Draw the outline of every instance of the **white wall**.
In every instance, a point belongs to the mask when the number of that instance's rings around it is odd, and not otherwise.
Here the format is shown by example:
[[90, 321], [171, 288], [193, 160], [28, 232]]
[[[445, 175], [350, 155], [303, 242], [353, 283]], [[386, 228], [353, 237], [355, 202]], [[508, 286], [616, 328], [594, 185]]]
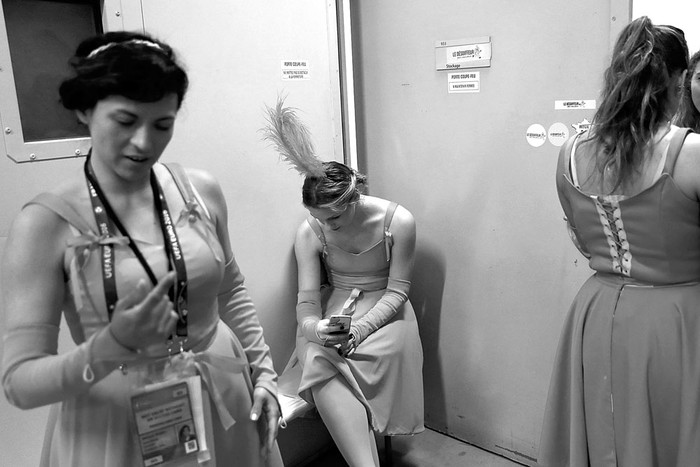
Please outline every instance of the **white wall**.
[[669, 24], [683, 29], [689, 48], [691, 55], [695, 52], [700, 50], [700, 28], [697, 21], [700, 17], [700, 3], [694, 0], [665, 0], [661, 2], [657, 0], [632, 0], [632, 11], [633, 19], [642, 16], [647, 16], [656, 24]]
[[[629, 15], [623, 2], [600, 0], [561, 3], [557, 0], [466, 2], [459, 0], [355, 0], [353, 16], [360, 144], [361, 168], [368, 173], [370, 192], [399, 202], [414, 213], [418, 230], [417, 257], [410, 297], [416, 307], [425, 354], [425, 395], [426, 423], [431, 427], [527, 464], [536, 463], [542, 420], [554, 354], [562, 322], [576, 291], [590, 273], [586, 263], [569, 241], [556, 193], [554, 179], [558, 148], [548, 140], [540, 147], [529, 146], [525, 135], [530, 124], [539, 123], [546, 129], [558, 121], [574, 133], [571, 125], [593, 117], [594, 110], [554, 110], [554, 100], [597, 100], [611, 40]], [[435, 71], [435, 41], [491, 36], [493, 55], [491, 67], [468, 70], [480, 72], [480, 93], [448, 94], [447, 71]]]

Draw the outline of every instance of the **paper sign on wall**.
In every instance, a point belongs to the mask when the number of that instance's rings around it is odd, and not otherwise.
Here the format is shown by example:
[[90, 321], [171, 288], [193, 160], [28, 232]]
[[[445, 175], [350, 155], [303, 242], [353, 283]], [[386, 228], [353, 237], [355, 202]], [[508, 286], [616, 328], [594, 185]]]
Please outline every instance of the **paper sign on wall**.
[[448, 73], [448, 93], [471, 93], [480, 91], [480, 72], [463, 71], [465, 72]]
[[490, 36], [484, 36], [466, 39], [438, 41], [435, 43], [436, 65], [436, 70], [449, 70], [490, 66], [492, 53]]
[[591, 110], [596, 108], [596, 100], [591, 100], [580, 99], [576, 100], [555, 100], [555, 110], [561, 110], [580, 109]]
[[281, 74], [282, 80], [306, 80], [310, 79], [310, 75], [309, 64], [307, 60], [282, 60], [281, 65]]

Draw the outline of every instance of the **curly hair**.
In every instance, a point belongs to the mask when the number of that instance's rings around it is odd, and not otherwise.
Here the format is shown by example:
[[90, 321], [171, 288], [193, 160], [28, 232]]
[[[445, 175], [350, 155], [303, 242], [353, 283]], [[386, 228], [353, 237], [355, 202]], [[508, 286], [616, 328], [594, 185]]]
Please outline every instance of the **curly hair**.
[[672, 77], [675, 73], [686, 69], [688, 64], [688, 49], [682, 30], [671, 26], [655, 26], [648, 17], [639, 17], [625, 27], [618, 38], [613, 50], [611, 63], [604, 75], [604, 84], [600, 106], [594, 118], [591, 133], [587, 141], [591, 141], [602, 149], [596, 163], [601, 176], [609, 168], [614, 169], [613, 191], [635, 175], [646, 154], [650, 151], [655, 132], [672, 117], [668, 114], [668, 91]]
[[71, 110], [84, 110], [93, 108], [100, 100], [112, 95], [117, 95], [141, 102], [155, 102], [172, 93], [176, 94], [179, 108], [183, 100], [188, 87], [188, 80], [186, 72], [178, 62], [171, 47], [145, 34], [120, 31], [107, 33], [86, 39], [78, 47], [74, 57], [69, 62], [75, 74], [63, 81], [59, 89], [62, 105]]

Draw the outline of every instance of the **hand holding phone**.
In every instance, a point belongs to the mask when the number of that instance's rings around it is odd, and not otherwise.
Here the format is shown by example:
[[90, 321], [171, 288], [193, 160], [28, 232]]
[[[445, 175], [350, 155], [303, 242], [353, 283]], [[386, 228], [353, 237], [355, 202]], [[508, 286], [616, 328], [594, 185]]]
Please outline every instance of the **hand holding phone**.
[[347, 315], [331, 315], [329, 318], [329, 325], [328, 334], [337, 334], [348, 333], [350, 330], [351, 320], [351, 316]]

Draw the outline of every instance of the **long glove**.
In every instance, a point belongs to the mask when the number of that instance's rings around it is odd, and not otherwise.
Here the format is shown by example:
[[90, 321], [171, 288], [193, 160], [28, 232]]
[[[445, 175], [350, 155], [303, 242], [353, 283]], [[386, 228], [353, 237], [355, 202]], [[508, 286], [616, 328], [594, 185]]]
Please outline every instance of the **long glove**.
[[389, 278], [386, 290], [379, 301], [363, 316], [352, 323], [350, 332], [354, 339], [354, 346], [357, 346], [371, 334], [384, 325], [395, 316], [398, 310], [408, 299], [408, 294], [411, 285], [411, 281]]
[[298, 292], [298, 297], [296, 309], [297, 322], [302, 333], [307, 340], [324, 346], [324, 341], [320, 339], [316, 331], [318, 322], [321, 320], [322, 313], [321, 306], [321, 295], [320, 290], [302, 290]]
[[61, 401], [87, 392], [93, 384], [106, 376], [121, 364], [138, 358], [138, 354], [124, 347], [115, 340], [107, 327], [99, 331], [89, 339], [68, 352], [57, 354], [59, 326], [46, 323], [38, 323], [10, 329], [5, 336], [3, 362], [3, 374], [2, 381], [6, 396], [12, 404], [23, 409], [29, 409]]

